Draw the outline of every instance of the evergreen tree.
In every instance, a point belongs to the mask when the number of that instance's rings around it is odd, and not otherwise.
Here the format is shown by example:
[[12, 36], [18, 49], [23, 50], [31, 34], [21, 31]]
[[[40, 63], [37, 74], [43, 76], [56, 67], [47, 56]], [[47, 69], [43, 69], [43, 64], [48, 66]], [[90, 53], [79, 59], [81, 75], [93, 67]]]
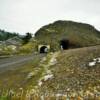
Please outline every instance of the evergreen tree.
[[23, 44], [24, 44], [28, 43], [31, 38], [32, 38], [32, 34], [30, 33], [26, 33], [26, 34], [23, 38]]

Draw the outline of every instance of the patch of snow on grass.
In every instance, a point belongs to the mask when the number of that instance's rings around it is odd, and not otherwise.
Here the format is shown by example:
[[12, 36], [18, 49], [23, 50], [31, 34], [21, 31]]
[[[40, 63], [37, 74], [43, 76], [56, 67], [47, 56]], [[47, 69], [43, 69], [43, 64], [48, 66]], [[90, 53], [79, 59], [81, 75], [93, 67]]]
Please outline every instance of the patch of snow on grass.
[[65, 94], [58, 93], [57, 95], [56, 93], [56, 97], [62, 97], [60, 96], [67, 97], [67, 95]]
[[42, 81], [39, 81], [38, 85], [41, 86], [42, 85]]
[[89, 62], [89, 66], [91, 67], [96, 65], [96, 62]]
[[59, 93], [55, 95], [58, 97], [63, 95]]
[[44, 81], [46, 81], [53, 78], [53, 74], [49, 75], [44, 76]]
[[100, 63], [100, 58], [97, 58], [97, 63]]
[[99, 63], [100, 63], [100, 57], [98, 58], [94, 58], [93, 61], [89, 62], [89, 64], [87, 64], [91, 67], [94, 66]]
[[43, 57], [41, 61], [40, 62], [42, 63], [47, 60], [46, 57]]
[[[46, 81], [51, 79], [55, 77], [54, 76], [49, 68], [51, 66], [56, 64], [57, 62], [56, 56], [57, 58], [58, 54], [58, 51], [57, 53], [53, 53], [51, 52], [48, 56], [43, 58], [42, 60], [41, 58], [40, 64], [41, 62], [41, 66], [43, 66], [45, 71], [45, 73], [41, 74], [44, 76], [40, 78], [38, 82], [38, 86], [42, 86], [42, 84]], [[44, 64], [44, 62], [45, 62], [45, 63]]]
[[51, 70], [47, 70], [47, 74], [51, 74]]
[[57, 62], [56, 58], [52, 58], [49, 63], [51, 65], [55, 65]]
[[36, 74], [34, 72], [30, 72], [27, 77], [27, 79], [33, 78], [32, 77]]
[[96, 57], [95, 59], [94, 57], [93, 61], [97, 61]]
[[38, 82], [39, 87], [40, 86], [42, 86], [43, 82], [47, 81], [48, 80], [53, 78], [53, 74], [49, 74], [45, 76]]

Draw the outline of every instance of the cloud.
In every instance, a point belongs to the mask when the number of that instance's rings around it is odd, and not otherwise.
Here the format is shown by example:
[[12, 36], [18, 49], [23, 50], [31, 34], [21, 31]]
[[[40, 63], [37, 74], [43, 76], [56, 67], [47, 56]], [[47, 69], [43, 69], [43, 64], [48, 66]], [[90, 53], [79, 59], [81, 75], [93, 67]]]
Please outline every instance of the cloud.
[[14, 31], [22, 33], [30, 32], [35, 33], [40, 27], [44, 25], [52, 22], [56, 20], [71, 20], [83, 22], [88, 23], [93, 25], [97, 28], [100, 29], [100, 20], [99, 22], [100, 14], [100, 0], [0, 0], [0, 28], [5, 29], [6, 29], [9, 31]]

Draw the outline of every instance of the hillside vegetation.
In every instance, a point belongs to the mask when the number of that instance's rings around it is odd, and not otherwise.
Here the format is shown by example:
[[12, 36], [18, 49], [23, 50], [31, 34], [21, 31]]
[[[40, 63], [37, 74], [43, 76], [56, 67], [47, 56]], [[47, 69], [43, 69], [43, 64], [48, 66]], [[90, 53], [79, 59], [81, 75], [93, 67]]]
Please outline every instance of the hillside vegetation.
[[18, 33], [14, 33], [8, 32], [4, 30], [0, 30], [0, 41], [4, 41], [10, 38], [12, 38], [16, 36], [19, 36]]
[[[70, 99], [83, 100], [83, 99], [90, 100], [99, 100], [100, 98], [100, 94], [99, 96], [100, 90], [100, 69], [99, 71], [100, 66], [100, 62], [97, 63], [93, 66], [89, 66], [89, 63], [93, 61], [96, 58], [100, 58], [100, 53], [99, 55], [100, 47], [100, 46], [90, 46], [92, 47], [87, 47], [76, 49], [72, 49], [68, 50], [61, 52], [63, 51], [48, 54], [48, 55], [43, 57], [42, 59], [38, 58], [38, 57], [25, 66], [21, 66], [13, 69], [14, 70], [9, 70], [4, 72], [0, 74], [0, 79], [1, 85], [0, 83], [0, 88], [4, 90], [4, 95], [5, 93], [6, 97], [12, 98], [11, 100], [15, 100], [17, 99], [21, 100], [22, 97], [24, 99], [22, 100], [26, 100], [28, 98], [30, 98], [34, 100], [40, 100], [42, 96], [44, 99], [55, 100], [58, 98], [61, 100], [65, 100], [66, 98]], [[10, 90], [7, 95], [6, 91], [10, 88]], [[2, 83], [6, 81], [6, 84]], [[19, 96], [17, 95], [19, 92]], [[11, 97], [10, 96], [9, 94], [11, 94]], [[17, 77], [17, 79], [14, 78]], [[22, 77], [19, 76], [21, 75]]]
[[41, 44], [50, 44], [52, 49], [55, 49], [53, 48], [58, 49], [59, 47], [59, 41], [63, 39], [68, 39], [70, 43], [70, 46], [77, 47], [82, 47], [94, 45], [100, 44], [100, 32], [97, 30], [92, 26], [88, 24], [81, 23], [70, 21], [63, 21], [59, 20], [61, 21], [57, 21], [48, 25], [44, 26], [37, 31], [35, 35], [35, 37], [39, 42]]
[[0, 30], [0, 56], [7, 56], [11, 55], [26, 54], [33, 53], [34, 49], [33, 51], [33, 47], [35, 47], [35, 42], [33, 41], [32, 40], [35, 40], [33, 39], [31, 40], [32, 36], [32, 34], [30, 33], [26, 33], [25, 35], [21, 35], [17, 33], [13, 33], [7, 32], [3, 30]]
[[[33, 59], [28, 62], [27, 64], [23, 65], [19, 64], [8, 69], [4, 68], [6, 69], [1, 68], [0, 71], [0, 100], [67, 100], [65, 99], [72, 100], [100, 100], [100, 32], [93, 27], [93, 26], [86, 24], [69, 21], [57, 21], [53, 23], [45, 26], [41, 28], [41, 29], [37, 31], [34, 38], [31, 38], [22, 45], [18, 48], [17, 53], [22, 54], [35, 53]], [[51, 51], [55, 51], [56, 52], [51, 52], [44, 54], [38, 54], [34, 52], [37, 50], [39, 44], [46, 44], [50, 45], [51, 49]], [[70, 44], [69, 49], [65, 50], [61, 50], [60, 45], [60, 40], [64, 40], [62, 39], [66, 39], [68, 40]]]

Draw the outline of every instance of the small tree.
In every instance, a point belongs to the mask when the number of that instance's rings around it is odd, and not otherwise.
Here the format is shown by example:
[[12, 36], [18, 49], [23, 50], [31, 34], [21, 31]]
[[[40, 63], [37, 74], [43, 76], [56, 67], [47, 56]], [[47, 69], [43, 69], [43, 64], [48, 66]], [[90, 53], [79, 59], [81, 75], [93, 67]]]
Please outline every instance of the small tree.
[[32, 34], [30, 33], [26, 33], [26, 34], [23, 38], [23, 44], [27, 44], [32, 37]]

